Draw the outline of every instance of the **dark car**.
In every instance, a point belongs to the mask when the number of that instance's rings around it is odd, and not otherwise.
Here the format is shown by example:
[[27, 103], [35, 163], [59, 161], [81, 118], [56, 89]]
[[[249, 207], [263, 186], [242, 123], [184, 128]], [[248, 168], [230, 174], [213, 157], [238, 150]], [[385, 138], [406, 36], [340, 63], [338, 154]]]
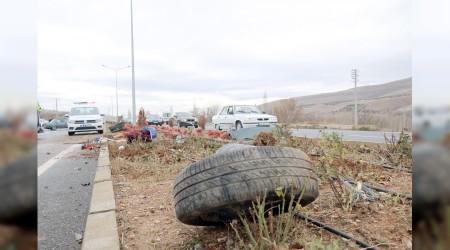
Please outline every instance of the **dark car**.
[[163, 123], [163, 118], [157, 115], [148, 115], [148, 116], [146, 120], [149, 126], [150, 125], [156, 125], [161, 126], [164, 122]]
[[50, 122], [46, 123], [44, 127], [47, 129], [56, 130], [58, 128], [67, 128], [67, 118], [63, 117], [65, 118], [56, 118], [51, 120]]
[[182, 127], [194, 126], [196, 129], [198, 126], [198, 121], [191, 113], [185, 112], [177, 112], [173, 114], [174, 122], [177, 126]]

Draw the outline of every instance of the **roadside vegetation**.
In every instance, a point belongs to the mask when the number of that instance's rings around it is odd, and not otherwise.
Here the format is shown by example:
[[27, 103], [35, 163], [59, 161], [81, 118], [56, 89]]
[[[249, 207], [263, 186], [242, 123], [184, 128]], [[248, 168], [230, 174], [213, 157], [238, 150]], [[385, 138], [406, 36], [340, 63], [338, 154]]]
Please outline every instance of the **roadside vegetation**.
[[[387, 138], [385, 144], [354, 143], [344, 142], [338, 133], [324, 134], [318, 139], [293, 137], [289, 128], [279, 127], [272, 133], [261, 134], [252, 142], [239, 142], [261, 146], [275, 145], [297, 148], [308, 154], [320, 175], [320, 195], [313, 203], [305, 207], [297, 206], [290, 199], [289, 209], [277, 216], [272, 215], [271, 209], [265, 209], [267, 205], [264, 197], [255, 197], [256, 201], [250, 209], [250, 216], [243, 215], [221, 227], [196, 227], [182, 224], [175, 217], [172, 189], [174, 178], [182, 169], [194, 162], [213, 155], [221, 146], [231, 142], [238, 143], [225, 136], [225, 132], [173, 128], [168, 126], [156, 127], [159, 136], [151, 143], [136, 141], [130, 144], [120, 138], [127, 134], [106, 134], [117, 141], [109, 143], [110, 157], [116, 198], [119, 233], [122, 249], [314, 249], [356, 249], [361, 248], [353, 241], [347, 240], [298, 218], [296, 214], [301, 213], [334, 227], [364, 241], [373, 246], [384, 249], [398, 248], [403, 249], [411, 248], [412, 234], [412, 215], [411, 200], [408, 198], [412, 191], [411, 168], [411, 141], [407, 134], [403, 134], [399, 139]], [[283, 190], [276, 190], [279, 195], [284, 197]], [[365, 185], [385, 190], [380, 192]]]

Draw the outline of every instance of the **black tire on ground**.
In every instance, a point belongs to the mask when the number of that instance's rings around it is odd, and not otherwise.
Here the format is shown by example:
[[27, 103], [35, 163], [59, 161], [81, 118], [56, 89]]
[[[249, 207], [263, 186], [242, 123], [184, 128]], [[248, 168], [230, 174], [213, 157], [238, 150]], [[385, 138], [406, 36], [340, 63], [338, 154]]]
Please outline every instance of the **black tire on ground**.
[[237, 121], [236, 124], [236, 130], [239, 129], [243, 128], [242, 123], [239, 121]]
[[58, 128], [54, 126], [50, 129], [52, 130], [53, 130], [53, 131], [57, 129]]
[[70, 136], [74, 135], [75, 132], [68, 132], [69, 137]]
[[[318, 185], [318, 177], [308, 156], [299, 150], [291, 148], [274, 146], [256, 147], [229, 146], [229, 148], [221, 151], [210, 157], [194, 163], [179, 173], [174, 182], [174, 200], [177, 219], [186, 224], [207, 226], [212, 225], [221, 225], [237, 217], [235, 210], [248, 212], [248, 209], [258, 196], [262, 197], [266, 192], [266, 203], [268, 207], [280, 204], [282, 198], [277, 195], [275, 190], [280, 187], [287, 191], [286, 200], [290, 200], [293, 193], [295, 202], [300, 198], [300, 204], [304, 206], [314, 201], [319, 194]], [[280, 211], [273, 211], [275, 215]]]
[[99, 130], [97, 131], [99, 134], [103, 134], [103, 130]]
[[27, 156], [27, 157], [8, 164], [4, 166], [0, 166], [0, 195], [1, 199], [0, 206], [0, 223], [13, 223], [18, 220], [20, 220], [22, 216], [32, 217], [37, 216], [37, 173], [36, 169], [37, 153], [38, 152], [34, 151]]
[[412, 164], [413, 168], [412, 179], [414, 184], [412, 187], [412, 194], [414, 198], [413, 207], [414, 212], [412, 217], [413, 221], [413, 226], [422, 220], [435, 221], [439, 221], [445, 218], [446, 210], [443, 209], [449, 206], [450, 202], [450, 186], [448, 182], [450, 175], [450, 167], [449, 169], [450, 156], [448, 153], [448, 149], [440, 145], [436, 145], [429, 143], [415, 143], [412, 151], [413, 159]]

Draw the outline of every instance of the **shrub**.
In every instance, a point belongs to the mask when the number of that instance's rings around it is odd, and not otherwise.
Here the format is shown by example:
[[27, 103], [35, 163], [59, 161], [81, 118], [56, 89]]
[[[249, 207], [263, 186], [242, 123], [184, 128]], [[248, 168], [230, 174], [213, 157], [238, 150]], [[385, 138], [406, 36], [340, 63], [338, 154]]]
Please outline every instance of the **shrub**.
[[137, 125], [140, 127], [146, 126], [147, 124], [144, 108], [142, 106], [141, 109], [140, 108], [138, 118]]
[[206, 119], [205, 115], [201, 115], [198, 117], [198, 121], [199, 127], [201, 127], [204, 131], [205, 129], [206, 123]]

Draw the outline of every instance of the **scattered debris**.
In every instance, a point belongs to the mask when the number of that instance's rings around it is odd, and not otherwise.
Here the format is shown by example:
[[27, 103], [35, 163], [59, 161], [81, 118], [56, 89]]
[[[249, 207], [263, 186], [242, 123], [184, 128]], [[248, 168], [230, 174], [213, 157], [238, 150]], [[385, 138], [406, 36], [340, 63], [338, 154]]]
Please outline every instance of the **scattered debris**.
[[140, 130], [134, 129], [129, 132], [127, 137], [128, 139], [128, 143], [131, 143], [137, 140], [141, 140], [144, 142], [152, 142], [157, 136], [157, 132], [155, 128], [153, 127], [145, 126]]
[[75, 238], [78, 243], [82, 243], [83, 240], [83, 236], [81, 234], [75, 233]]
[[223, 237], [221, 238], [217, 238], [217, 240], [219, 243], [223, 243], [227, 241], [227, 237]]
[[109, 127], [110, 132], [114, 133], [116, 132], [123, 131], [125, 127], [126, 123], [125, 122], [121, 122], [119, 123], [118, 123], [114, 125]]
[[82, 150], [92, 150], [96, 148], [96, 146], [94, 145], [89, 145], [83, 144], [81, 147]]
[[175, 138], [175, 142], [178, 144], [180, 144], [184, 143], [184, 136], [182, 135], [177, 135]]
[[81, 149], [84, 150], [92, 150], [96, 148], [99, 148], [101, 145], [106, 143], [110, 141], [116, 141], [105, 137], [100, 137], [102, 138], [97, 138], [95, 139], [91, 142], [89, 142], [82, 144]]

